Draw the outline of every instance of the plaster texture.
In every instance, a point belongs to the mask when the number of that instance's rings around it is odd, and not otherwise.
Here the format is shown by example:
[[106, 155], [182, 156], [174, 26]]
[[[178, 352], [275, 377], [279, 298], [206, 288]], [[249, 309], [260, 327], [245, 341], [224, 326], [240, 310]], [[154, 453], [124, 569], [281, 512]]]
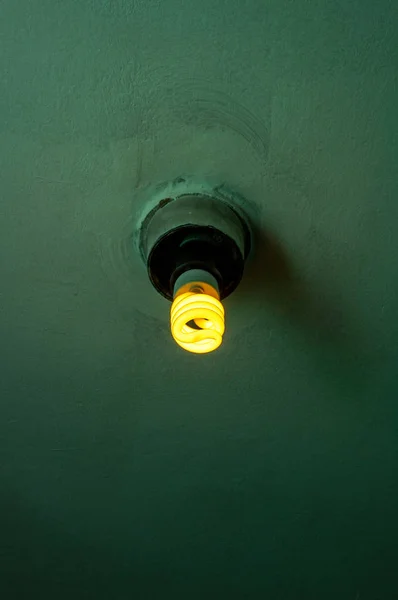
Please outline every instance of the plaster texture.
[[[0, 596], [5, 599], [174, 599], [393, 600], [397, 598], [398, 470], [398, 236], [398, 135], [398, 4], [390, 1], [186, 0], [2, 0], [0, 7], [0, 243], [1, 247], [0, 330]], [[192, 356], [175, 347], [168, 330], [168, 303], [153, 291], [134, 247], [134, 231], [154, 187], [180, 177], [229, 186], [247, 200], [255, 225], [256, 249], [241, 286], [225, 303], [228, 332], [221, 350], [209, 356]]]

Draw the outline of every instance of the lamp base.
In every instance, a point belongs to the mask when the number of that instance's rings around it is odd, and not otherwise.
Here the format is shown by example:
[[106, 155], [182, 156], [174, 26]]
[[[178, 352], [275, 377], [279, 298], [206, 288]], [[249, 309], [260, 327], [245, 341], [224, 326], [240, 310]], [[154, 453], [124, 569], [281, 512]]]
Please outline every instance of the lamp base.
[[186, 272], [197, 269], [208, 272], [217, 282], [221, 300], [234, 291], [242, 278], [245, 260], [250, 252], [250, 229], [244, 218], [227, 202], [202, 193], [191, 193], [171, 198], [165, 198], [144, 218], [140, 233], [140, 251], [147, 268], [150, 280], [158, 292], [167, 299], [172, 300], [176, 281]]

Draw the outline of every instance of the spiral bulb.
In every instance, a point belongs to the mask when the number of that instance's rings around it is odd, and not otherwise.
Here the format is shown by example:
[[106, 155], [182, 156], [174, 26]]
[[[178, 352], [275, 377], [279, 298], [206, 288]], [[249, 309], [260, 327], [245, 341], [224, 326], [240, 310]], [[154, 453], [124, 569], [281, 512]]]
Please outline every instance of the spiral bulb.
[[175, 294], [171, 309], [171, 333], [177, 344], [189, 352], [202, 354], [214, 351], [221, 345], [225, 329], [224, 316], [224, 309], [220, 301], [218, 291], [211, 285], [201, 282], [192, 282], [179, 288]]

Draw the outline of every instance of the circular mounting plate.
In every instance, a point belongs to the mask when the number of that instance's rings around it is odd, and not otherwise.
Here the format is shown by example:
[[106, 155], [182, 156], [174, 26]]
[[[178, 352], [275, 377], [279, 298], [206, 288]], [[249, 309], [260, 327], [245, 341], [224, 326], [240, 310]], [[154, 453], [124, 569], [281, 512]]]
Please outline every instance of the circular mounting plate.
[[156, 289], [168, 299], [172, 299], [173, 286], [176, 279], [184, 271], [193, 268], [204, 269], [212, 273], [219, 283], [221, 297], [226, 297], [236, 288], [243, 274], [244, 262], [250, 250], [250, 230], [244, 218], [227, 202], [203, 193], [187, 193], [175, 198], [164, 198], [149, 212], [142, 222], [139, 247], [143, 259], [147, 266], [150, 279]]

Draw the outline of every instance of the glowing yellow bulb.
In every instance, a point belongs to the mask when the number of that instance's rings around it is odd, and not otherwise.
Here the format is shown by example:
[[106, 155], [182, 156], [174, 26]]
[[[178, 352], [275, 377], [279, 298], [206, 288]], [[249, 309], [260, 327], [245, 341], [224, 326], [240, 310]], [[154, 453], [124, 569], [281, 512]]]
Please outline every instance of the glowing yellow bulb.
[[[206, 353], [216, 350], [221, 344], [225, 329], [224, 318], [224, 309], [220, 301], [218, 292], [211, 285], [200, 282], [191, 283], [181, 286], [175, 295], [171, 310], [171, 332], [176, 343], [186, 350], [193, 353]], [[191, 321], [195, 324], [196, 328], [190, 326]]]

